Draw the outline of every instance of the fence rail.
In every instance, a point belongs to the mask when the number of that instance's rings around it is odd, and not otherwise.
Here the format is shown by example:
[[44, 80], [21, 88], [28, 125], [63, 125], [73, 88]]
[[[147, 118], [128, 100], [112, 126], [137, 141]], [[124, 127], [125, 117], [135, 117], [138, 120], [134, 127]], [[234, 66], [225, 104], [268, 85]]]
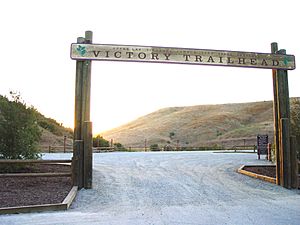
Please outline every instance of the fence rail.
[[73, 151], [73, 147], [72, 145], [60, 146], [45, 145], [41, 145], [43, 146], [40, 146], [41, 151], [44, 152], [52, 153], [53, 152], [71, 152]]
[[72, 177], [72, 160], [0, 160], [0, 165], [10, 164], [8, 165], [18, 164], [16, 165], [25, 164], [61, 164], [70, 163], [71, 165], [70, 172], [63, 172], [65, 173], [59, 172], [55, 172], [35, 173], [6, 173], [0, 174], [0, 178], [3, 177]]
[[253, 150], [254, 153], [257, 149], [257, 146], [255, 145], [236, 145], [232, 147], [232, 150], [236, 151], [239, 150]]
[[9, 159], [7, 160], [0, 160], [0, 164], [31, 164], [36, 163], [45, 164], [49, 164], [66, 163], [72, 163], [72, 160], [13, 160]]

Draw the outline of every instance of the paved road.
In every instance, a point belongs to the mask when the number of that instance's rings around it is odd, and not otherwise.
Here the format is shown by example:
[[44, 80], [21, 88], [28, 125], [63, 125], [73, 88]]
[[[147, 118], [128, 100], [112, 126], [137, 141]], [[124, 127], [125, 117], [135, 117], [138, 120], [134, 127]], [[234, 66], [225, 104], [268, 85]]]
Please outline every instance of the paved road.
[[[207, 152], [186, 152], [176, 153], [172, 152], [164, 153], [159, 152], [155, 153], [111, 153], [94, 155], [94, 188], [90, 190], [81, 190], [70, 210], [62, 212], [38, 213], [0, 216], [0, 224], [30, 225], [35, 224], [51, 225], [56, 224], [100, 224], [123, 225], [127, 224], [134, 225], [142, 224], [169, 225], [228, 224], [300, 224], [300, 192], [287, 190], [278, 186], [248, 177], [234, 172], [243, 164], [268, 163], [256, 160], [256, 154], [226, 154]], [[53, 154], [44, 156], [48, 158], [71, 157], [66, 154]]]

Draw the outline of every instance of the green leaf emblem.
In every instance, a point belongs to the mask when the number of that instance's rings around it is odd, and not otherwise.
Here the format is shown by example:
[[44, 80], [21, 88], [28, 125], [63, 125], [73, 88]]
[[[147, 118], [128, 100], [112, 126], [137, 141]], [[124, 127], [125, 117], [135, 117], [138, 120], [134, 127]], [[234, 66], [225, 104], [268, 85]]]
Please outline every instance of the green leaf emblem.
[[284, 57], [284, 63], [287, 67], [289, 60], [289, 58], [288, 57]]
[[76, 49], [78, 53], [82, 56], [84, 56], [86, 53], [86, 47], [84, 46], [79, 45]]

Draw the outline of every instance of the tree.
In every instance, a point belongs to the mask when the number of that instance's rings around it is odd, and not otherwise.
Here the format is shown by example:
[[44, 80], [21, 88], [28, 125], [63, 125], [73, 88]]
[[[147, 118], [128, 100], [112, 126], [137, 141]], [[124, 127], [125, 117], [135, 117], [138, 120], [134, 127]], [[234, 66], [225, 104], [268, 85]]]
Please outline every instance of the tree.
[[114, 143], [115, 150], [118, 151], [127, 151], [127, 149], [120, 143]]
[[33, 107], [27, 107], [25, 103], [21, 102], [21, 95], [16, 93], [10, 92], [12, 101], [5, 97], [0, 96], [0, 158], [11, 159], [34, 159], [39, 157], [39, 154], [37, 146], [41, 136], [41, 132], [37, 124], [37, 123]]
[[105, 140], [102, 136], [98, 135], [95, 137], [93, 137], [93, 147], [109, 147], [109, 141]]

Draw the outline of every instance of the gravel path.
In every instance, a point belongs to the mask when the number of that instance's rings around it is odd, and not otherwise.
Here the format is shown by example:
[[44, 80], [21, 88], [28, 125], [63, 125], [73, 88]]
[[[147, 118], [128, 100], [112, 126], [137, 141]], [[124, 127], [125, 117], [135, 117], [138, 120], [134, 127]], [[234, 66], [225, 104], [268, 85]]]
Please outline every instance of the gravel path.
[[[275, 185], [248, 177], [234, 172], [243, 164], [267, 164], [264, 160], [258, 161], [255, 154], [227, 154], [207, 152], [157, 152], [153, 153], [111, 153], [94, 155], [94, 181], [92, 190], [81, 190], [70, 210], [63, 212], [38, 213], [0, 216], [0, 224], [30, 225], [35, 224], [73, 224], [83, 225], [97, 224], [142, 225], [146, 224], [165, 225], [232, 224], [300, 224], [300, 192], [288, 190]], [[45, 158], [71, 157], [67, 154], [45, 154]]]

